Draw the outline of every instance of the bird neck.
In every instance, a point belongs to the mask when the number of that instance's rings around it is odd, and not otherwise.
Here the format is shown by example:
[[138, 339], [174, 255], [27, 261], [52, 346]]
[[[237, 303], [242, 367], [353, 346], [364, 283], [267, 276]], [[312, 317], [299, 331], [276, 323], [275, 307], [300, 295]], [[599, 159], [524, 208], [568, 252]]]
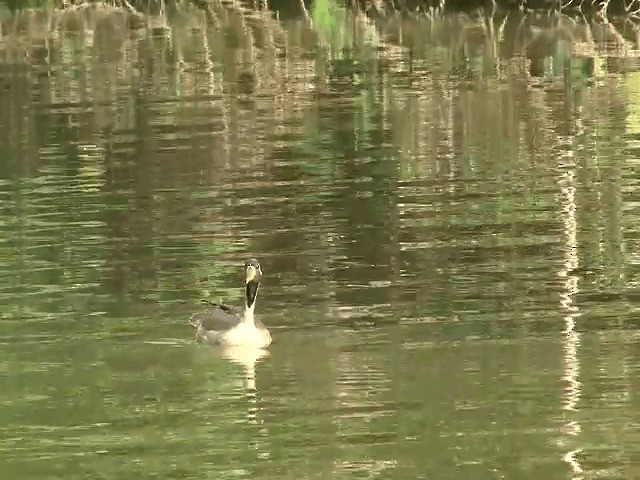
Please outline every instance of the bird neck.
[[254, 318], [254, 311], [256, 303], [259, 286], [259, 282], [250, 282], [246, 284], [245, 293], [245, 303], [244, 308], [243, 321], [251, 325], [255, 325]]
[[251, 325], [255, 325], [254, 315], [255, 303], [256, 303], [254, 298], [254, 301], [251, 306], [249, 306], [247, 301], [245, 301], [245, 304], [243, 314], [243, 323], [245, 323]]
[[244, 300], [244, 311], [242, 317], [242, 321], [250, 325], [255, 325], [255, 321], [253, 315], [253, 313], [256, 307], [256, 302], [258, 295], [257, 289], [252, 296], [247, 289], [247, 294]]

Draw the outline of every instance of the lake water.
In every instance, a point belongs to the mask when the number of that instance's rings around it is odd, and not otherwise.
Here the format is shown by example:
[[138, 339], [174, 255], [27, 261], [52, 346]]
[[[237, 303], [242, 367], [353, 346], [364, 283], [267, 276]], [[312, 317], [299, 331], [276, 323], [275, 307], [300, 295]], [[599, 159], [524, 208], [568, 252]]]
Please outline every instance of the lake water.
[[[171, 17], [136, 17], [113, 10], [26, 11], [13, 16], [3, 11], [0, 54], [0, 469], [10, 479], [238, 478], [557, 479], [640, 479], [640, 357], [638, 347], [640, 256], [640, 67], [637, 35], [631, 26], [597, 23], [561, 16], [495, 12], [493, 17], [460, 13], [370, 19], [326, 4], [309, 12], [309, 19], [221, 3], [209, 13], [182, 10]], [[256, 309], [275, 339], [267, 353], [245, 348], [223, 351], [196, 343], [188, 319], [203, 299], [242, 303], [242, 260], [250, 255], [260, 258], [265, 276]]]

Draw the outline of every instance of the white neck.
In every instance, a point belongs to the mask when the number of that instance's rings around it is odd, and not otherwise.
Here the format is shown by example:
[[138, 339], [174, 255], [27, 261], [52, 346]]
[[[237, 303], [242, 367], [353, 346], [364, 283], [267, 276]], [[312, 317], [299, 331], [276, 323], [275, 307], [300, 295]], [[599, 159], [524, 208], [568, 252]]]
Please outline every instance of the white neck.
[[248, 307], [246, 301], [245, 304], [243, 315], [243, 323], [253, 325], [255, 324], [254, 319], [254, 311], [256, 303], [255, 299], [251, 307]]

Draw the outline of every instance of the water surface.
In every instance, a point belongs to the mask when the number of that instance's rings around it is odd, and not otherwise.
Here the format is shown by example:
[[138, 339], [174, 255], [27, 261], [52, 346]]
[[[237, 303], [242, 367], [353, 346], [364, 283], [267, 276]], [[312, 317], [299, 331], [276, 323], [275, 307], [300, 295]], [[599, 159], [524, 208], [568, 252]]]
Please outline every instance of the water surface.
[[[28, 11], [4, 21], [0, 48], [0, 468], [8, 478], [343, 478], [639, 478], [638, 339], [638, 203], [638, 53], [627, 31], [578, 19], [501, 12], [489, 19], [463, 14], [376, 19], [335, 8], [328, 21], [295, 19], [228, 4], [215, 7], [212, 21], [198, 11], [141, 20], [113, 10]], [[202, 299], [242, 302], [241, 265], [246, 255], [260, 258], [266, 278], [256, 307], [275, 338], [267, 355], [248, 348], [223, 351], [195, 343], [188, 318]]]

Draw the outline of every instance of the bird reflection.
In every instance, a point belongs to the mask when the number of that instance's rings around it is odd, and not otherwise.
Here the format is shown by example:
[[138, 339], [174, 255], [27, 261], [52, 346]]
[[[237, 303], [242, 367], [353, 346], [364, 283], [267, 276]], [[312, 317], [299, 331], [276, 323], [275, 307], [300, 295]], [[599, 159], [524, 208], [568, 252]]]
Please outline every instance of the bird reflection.
[[252, 345], [228, 345], [215, 348], [223, 358], [230, 360], [243, 368], [244, 374], [243, 381], [249, 405], [247, 419], [251, 423], [259, 423], [257, 416], [259, 411], [256, 384], [256, 372], [255, 368], [258, 361], [269, 356], [269, 351]]
[[218, 349], [221, 356], [232, 361], [237, 364], [243, 367], [245, 371], [245, 388], [249, 391], [256, 391], [255, 376], [255, 366], [259, 360], [268, 356], [270, 352], [265, 349], [256, 347], [252, 345], [229, 345], [219, 347]]

